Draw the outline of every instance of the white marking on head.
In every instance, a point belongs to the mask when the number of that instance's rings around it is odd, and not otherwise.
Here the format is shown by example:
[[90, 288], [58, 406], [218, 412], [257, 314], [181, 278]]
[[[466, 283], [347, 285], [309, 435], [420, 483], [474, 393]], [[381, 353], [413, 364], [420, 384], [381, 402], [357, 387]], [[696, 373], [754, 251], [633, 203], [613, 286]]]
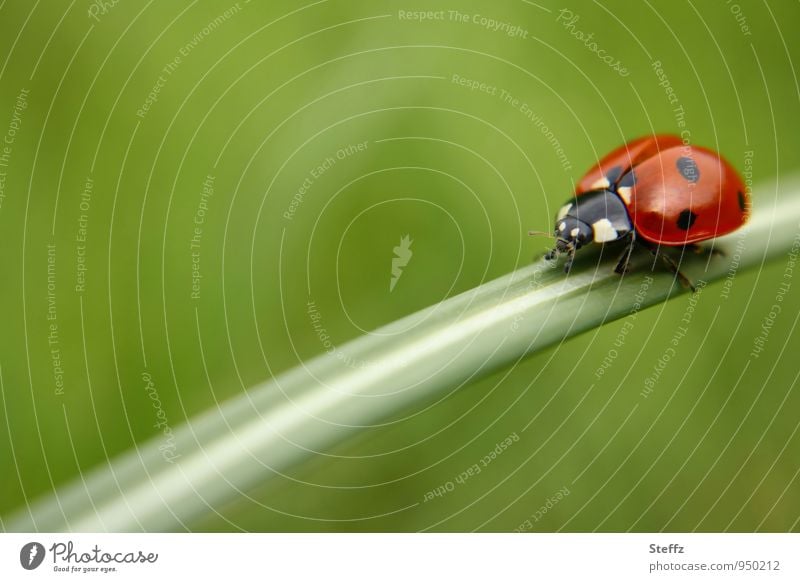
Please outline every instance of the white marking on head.
[[619, 237], [618, 233], [613, 227], [611, 223], [606, 217], [595, 222], [592, 226], [594, 233], [594, 241], [600, 243], [617, 240]]
[[565, 222], [561, 222], [558, 224], [558, 228], [559, 232], [564, 232], [565, 228], [566, 230], [566, 226]]
[[570, 235], [573, 239], [574, 238], [579, 234], [580, 230], [577, 226], [570, 231]]
[[608, 179], [604, 176], [597, 180], [590, 186], [592, 190], [607, 189], [610, 187], [610, 183]]
[[630, 205], [631, 201], [632, 190], [631, 187], [619, 187], [617, 190], [618, 195], [620, 196], [627, 205]]
[[557, 215], [556, 220], [560, 220], [566, 216], [569, 211], [572, 207], [572, 202], [561, 207]]

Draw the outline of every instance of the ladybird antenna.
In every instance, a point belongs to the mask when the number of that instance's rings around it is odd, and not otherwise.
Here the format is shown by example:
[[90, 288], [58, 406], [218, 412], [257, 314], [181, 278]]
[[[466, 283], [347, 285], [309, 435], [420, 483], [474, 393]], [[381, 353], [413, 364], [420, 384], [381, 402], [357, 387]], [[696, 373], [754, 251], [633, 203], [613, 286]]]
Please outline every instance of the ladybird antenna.
[[554, 235], [548, 232], [542, 231], [532, 230], [528, 232], [529, 236], [544, 236], [550, 238], [555, 238]]

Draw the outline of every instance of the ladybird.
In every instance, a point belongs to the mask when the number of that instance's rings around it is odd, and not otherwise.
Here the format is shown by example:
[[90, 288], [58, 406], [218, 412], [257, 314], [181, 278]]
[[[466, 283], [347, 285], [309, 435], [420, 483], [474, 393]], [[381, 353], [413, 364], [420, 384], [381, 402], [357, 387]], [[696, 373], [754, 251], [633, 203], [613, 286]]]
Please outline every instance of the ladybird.
[[737, 171], [717, 153], [706, 148], [685, 144], [680, 137], [672, 135], [652, 135], [633, 140], [608, 154], [586, 173], [577, 185], [574, 198], [560, 208], [555, 221], [555, 248], [544, 256], [551, 261], [564, 252], [568, 257], [564, 270], [569, 273], [576, 251], [587, 244], [623, 241], [627, 243], [615, 269], [620, 274], [625, 272], [635, 245], [645, 246], [662, 259], [687, 287], [695, 288], [682, 273], [673, 259], [661, 251], [661, 247], [683, 247], [696, 251], [700, 250], [698, 243], [736, 230], [748, 220], [751, 206], [749, 196]]

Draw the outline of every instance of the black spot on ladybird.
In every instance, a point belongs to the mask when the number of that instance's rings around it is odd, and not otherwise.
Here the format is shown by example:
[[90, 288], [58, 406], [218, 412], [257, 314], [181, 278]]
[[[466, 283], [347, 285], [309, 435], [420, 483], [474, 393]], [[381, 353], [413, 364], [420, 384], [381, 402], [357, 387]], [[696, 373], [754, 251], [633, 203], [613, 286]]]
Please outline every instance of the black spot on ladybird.
[[679, 215], [676, 223], [679, 228], [683, 230], [687, 230], [693, 225], [697, 218], [697, 214], [693, 213], [690, 209], [684, 209]]
[[605, 176], [608, 181], [612, 185], [616, 183], [622, 173], [623, 169], [621, 166], [614, 166], [607, 172]]
[[746, 198], [744, 194], [740, 191], [738, 191], [738, 199], [740, 210], [745, 213], [747, 207]]
[[618, 186], [621, 187], [632, 187], [636, 182], [636, 177], [634, 172], [635, 171], [631, 170], [623, 176], [620, 180]]
[[692, 183], [698, 182], [700, 178], [700, 173], [696, 163], [692, 158], [683, 156], [677, 159], [676, 164], [678, 170], [683, 177], [688, 181]]

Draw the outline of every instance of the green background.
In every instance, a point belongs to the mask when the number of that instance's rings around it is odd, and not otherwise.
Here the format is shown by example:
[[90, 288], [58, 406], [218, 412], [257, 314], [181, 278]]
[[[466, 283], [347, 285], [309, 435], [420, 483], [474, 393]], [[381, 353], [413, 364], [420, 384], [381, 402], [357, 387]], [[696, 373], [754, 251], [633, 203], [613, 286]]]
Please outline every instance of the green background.
[[[0, 2], [0, 139], [10, 125], [18, 93], [30, 91], [12, 147], [0, 217], [1, 414], [7, 429], [0, 431], [0, 516], [159, 432], [142, 375], [150, 373], [170, 426], [325, 350], [306, 310], [312, 300], [334, 345], [529, 263], [548, 242], [527, 237], [528, 228], [550, 230], [553, 216], [586, 169], [609, 150], [640, 134], [680, 132], [674, 108], [652, 65], [659, 60], [682, 109], [691, 142], [717, 149], [742, 171], [751, 155], [753, 184], [793, 172], [800, 150], [797, 26], [800, 6], [792, 2], [476, 2], [348, 1], [291, 2], [117, 2], [93, 20], [89, 1]], [[784, 260], [704, 288], [687, 333], [647, 399], [640, 394], [690, 305], [687, 296], [639, 313], [606, 374], [595, 377], [625, 322], [613, 322], [457, 391], [431, 408], [371, 429], [188, 526], [194, 530], [363, 531], [367, 530], [800, 531], [800, 458], [797, 319], [800, 291], [792, 284], [758, 358], [749, 356], [787, 268]], [[56, 394], [48, 317], [48, 244], [55, 244], [55, 320], [65, 387]], [[200, 296], [193, 299], [191, 239], [206, 176], [215, 177], [199, 244]], [[428, 502], [425, 495], [468, 469], [515, 432], [518, 440], [475, 476]], [[390, 293], [392, 249], [409, 234], [414, 255]], [[76, 291], [80, 215], [87, 215], [86, 288]], [[284, 216], [305, 179], [330, 156], [336, 161], [311, 182], [290, 220]], [[626, 66], [626, 77], [604, 64], [576, 32]], [[400, 11], [444, 10], [444, 20], [417, 22], [401, 18]], [[475, 14], [520, 27], [517, 37], [485, 28]], [[453, 83], [453, 74], [498, 88], [494, 95]], [[163, 87], [146, 115], [136, 116], [161, 75]], [[754, 205], [771, 205], [774, 192], [754, 189]], [[536, 519], [536, 512], [566, 486], [569, 493]], [[86, 178], [94, 180], [89, 208], [80, 209]], [[365, 150], [335, 159], [338, 149], [364, 142]], [[558, 15], [564, 7], [580, 18], [568, 29]], [[185, 55], [170, 74], [163, 70], [183, 49]], [[467, 23], [450, 18], [451, 9], [467, 15]], [[522, 103], [541, 120], [538, 125], [523, 113]]]

